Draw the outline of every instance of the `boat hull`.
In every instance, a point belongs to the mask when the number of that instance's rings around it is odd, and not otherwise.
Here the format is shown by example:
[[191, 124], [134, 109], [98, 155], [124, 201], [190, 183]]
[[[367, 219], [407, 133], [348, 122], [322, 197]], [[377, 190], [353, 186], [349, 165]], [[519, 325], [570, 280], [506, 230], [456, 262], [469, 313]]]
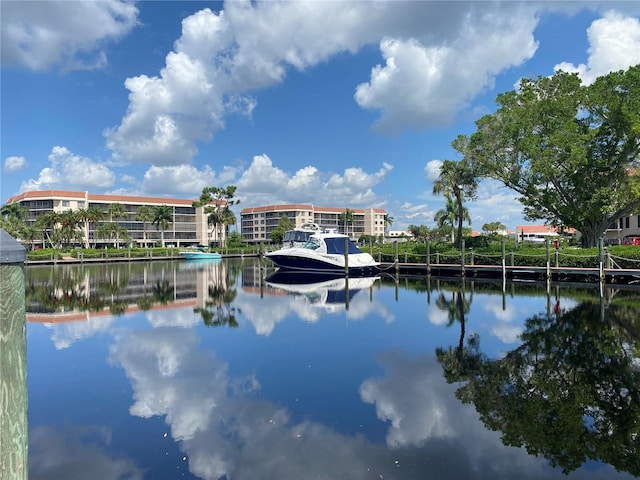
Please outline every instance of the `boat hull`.
[[[344, 260], [344, 256], [328, 256], [324, 257], [309, 255], [304, 255], [293, 251], [282, 250], [265, 254], [265, 257], [273, 262], [283, 271], [297, 271], [313, 273], [332, 273], [344, 275], [347, 271]], [[369, 258], [365, 258], [358, 255], [350, 255], [348, 259], [348, 275], [369, 275], [379, 273], [379, 264]]]
[[186, 260], [204, 260], [221, 259], [222, 257], [221, 253], [211, 252], [179, 252]]

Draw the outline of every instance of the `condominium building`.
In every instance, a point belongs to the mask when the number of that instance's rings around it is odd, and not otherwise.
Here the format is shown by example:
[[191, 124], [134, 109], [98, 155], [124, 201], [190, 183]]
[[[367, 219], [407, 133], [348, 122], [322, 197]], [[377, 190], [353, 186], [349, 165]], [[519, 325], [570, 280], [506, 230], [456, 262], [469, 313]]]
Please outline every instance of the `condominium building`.
[[[161, 239], [162, 233], [148, 221], [144, 222], [138, 219], [138, 211], [141, 206], [155, 207], [165, 205], [172, 210], [172, 220], [164, 232], [165, 246], [182, 247], [201, 244], [205, 245], [218, 244], [225, 236], [225, 231], [208, 224], [204, 208], [192, 206], [192, 200], [159, 197], [95, 194], [87, 192], [55, 190], [44, 190], [42, 191], [28, 191], [9, 198], [5, 204], [19, 204], [28, 210], [28, 224], [32, 225], [40, 215], [51, 211], [59, 213], [84, 209], [98, 209], [106, 214], [111, 204], [118, 203], [125, 207], [127, 214], [121, 218], [109, 218], [107, 214], [100, 222], [101, 223], [112, 221], [127, 229], [127, 233], [134, 245], [141, 246], [153, 246]], [[100, 237], [97, 233], [99, 223], [91, 223], [81, 228], [83, 236], [90, 245], [103, 246], [114, 241]], [[35, 242], [36, 245], [44, 243], [44, 239]]]
[[345, 225], [340, 216], [345, 212], [346, 208], [321, 207], [305, 204], [289, 204], [285, 205], [274, 205], [246, 208], [241, 211], [241, 233], [243, 242], [250, 244], [271, 243], [271, 232], [278, 227], [281, 217], [288, 217], [297, 229], [308, 223], [314, 223], [323, 228], [332, 228], [339, 232], [348, 234], [352, 239], [357, 239], [364, 235], [379, 236], [384, 235], [387, 212], [383, 209], [365, 208], [348, 208], [353, 214], [353, 222]]

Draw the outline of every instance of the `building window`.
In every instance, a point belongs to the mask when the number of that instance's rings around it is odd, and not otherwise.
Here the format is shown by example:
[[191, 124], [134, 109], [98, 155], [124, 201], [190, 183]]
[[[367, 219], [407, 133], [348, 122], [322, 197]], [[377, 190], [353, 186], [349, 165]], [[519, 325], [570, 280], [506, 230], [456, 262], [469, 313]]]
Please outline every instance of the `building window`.
[[630, 217], [626, 217], [625, 220], [625, 228], [630, 228]]
[[85, 206], [85, 202], [83, 201], [78, 201], [78, 208], [84, 208]]
[[69, 207], [69, 205], [70, 205], [68, 200], [62, 200], [61, 204], [63, 208], [64, 207]]

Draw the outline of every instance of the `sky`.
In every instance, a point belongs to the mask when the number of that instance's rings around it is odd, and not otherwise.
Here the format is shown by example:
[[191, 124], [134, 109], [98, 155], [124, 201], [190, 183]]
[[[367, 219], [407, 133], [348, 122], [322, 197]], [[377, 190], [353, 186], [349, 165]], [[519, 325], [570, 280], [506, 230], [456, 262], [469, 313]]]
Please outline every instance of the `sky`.
[[[640, 1], [498, 2], [367, 0], [263, 1], [61, 1], [1, 0], [0, 156], [1, 162], [0, 203], [23, 191], [57, 189], [104, 193], [196, 199], [206, 186], [236, 186], [237, 216], [242, 208], [274, 204], [300, 203], [339, 208], [384, 208], [393, 219], [392, 230], [406, 230], [410, 224], [434, 227], [434, 214], [446, 204], [443, 196], [431, 193], [443, 160], [461, 159], [450, 143], [459, 135], [472, 135], [477, 119], [496, 111], [495, 96], [516, 87], [520, 79], [553, 75], [558, 69], [577, 73], [586, 85], [599, 76], [640, 63]], [[515, 193], [494, 180], [483, 180], [476, 201], [466, 203], [474, 230], [480, 231], [484, 223], [499, 221], [512, 230], [518, 225], [542, 223], [525, 220]]]

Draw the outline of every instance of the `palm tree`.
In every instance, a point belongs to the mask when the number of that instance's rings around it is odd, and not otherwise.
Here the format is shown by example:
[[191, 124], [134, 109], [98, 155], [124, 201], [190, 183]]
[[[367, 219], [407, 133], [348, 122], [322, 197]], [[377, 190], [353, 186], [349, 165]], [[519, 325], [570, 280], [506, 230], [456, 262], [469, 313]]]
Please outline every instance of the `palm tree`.
[[228, 238], [229, 234], [229, 227], [232, 225], [236, 225], [237, 220], [235, 215], [229, 207], [225, 207], [222, 212], [222, 222], [225, 228], [225, 238]]
[[173, 222], [173, 209], [166, 205], [156, 206], [153, 210], [153, 217], [152, 224], [156, 226], [161, 232], [161, 242], [163, 249], [165, 246], [165, 240], [164, 233], [169, 224]]
[[387, 215], [385, 215], [384, 218], [384, 227], [386, 232], [388, 226], [390, 228], [394, 221], [394, 217]]
[[0, 214], [5, 220], [10, 221], [16, 221], [23, 222], [28, 219], [29, 212], [28, 208], [17, 203], [10, 204], [6, 204], [0, 207]]
[[[216, 237], [219, 246], [222, 246], [221, 236], [222, 238], [221, 229], [223, 223], [223, 219], [222, 212], [217, 209], [211, 209], [207, 217], [207, 223], [213, 226], [213, 231], [217, 232]], [[205, 207], [205, 212], [207, 212], [207, 207]]]
[[28, 218], [29, 213], [27, 208], [17, 203], [6, 204], [0, 207], [0, 224], [5, 231], [16, 238], [22, 238], [22, 233], [26, 225], [26, 221]]
[[[463, 222], [466, 218], [470, 225], [471, 221], [467, 211], [465, 216], [463, 203], [466, 199], [475, 199], [478, 183], [477, 176], [472, 164], [464, 157], [459, 161], [445, 160], [442, 165], [439, 177], [434, 183], [433, 188], [433, 194], [443, 194], [448, 198], [453, 198], [456, 208], [457, 231], [454, 244], [460, 248], [462, 238]], [[464, 155], [468, 144], [468, 138], [464, 136], [460, 135], [452, 143], [452, 147]]]
[[147, 247], [147, 230], [146, 228], [147, 222], [152, 222], [154, 218], [154, 209], [146, 205], [142, 205], [137, 209], [136, 218], [137, 221], [141, 221], [143, 224], [143, 243], [144, 247]]
[[94, 236], [94, 240], [93, 244], [94, 248], [96, 247], [97, 239], [98, 222], [105, 218], [105, 212], [100, 209], [96, 207], [91, 207], [85, 211], [83, 215], [86, 223], [85, 227], [87, 236], [87, 242], [89, 239], [89, 234], [91, 225], [93, 225]]
[[[108, 214], [112, 222], [116, 219], [116, 223], [119, 218], [127, 218], [129, 214], [128, 210], [126, 208], [123, 204], [115, 202], [109, 205], [108, 210]], [[116, 229], [116, 248], [119, 248], [119, 234], [122, 229]], [[126, 231], [126, 227], [124, 227]]]
[[[104, 212], [97, 208], [93, 207], [88, 209], [79, 209], [75, 211], [76, 218], [82, 225], [83, 239], [85, 248], [90, 248], [90, 228], [91, 224], [95, 224], [100, 220], [104, 218]], [[95, 247], [95, 240], [94, 245]]]
[[96, 232], [97, 236], [101, 238], [106, 238], [109, 243], [112, 239], [116, 239], [116, 246], [120, 238], [128, 238], [128, 234], [126, 228], [120, 225], [115, 222], [105, 222], [99, 226]]
[[27, 225], [25, 224], [20, 232], [20, 238], [27, 242], [29, 242], [30, 246], [30, 250], [34, 250], [35, 246], [35, 240], [41, 237], [41, 233], [37, 228], [32, 225]]
[[339, 216], [340, 221], [342, 221], [344, 226], [344, 231], [346, 235], [349, 235], [348, 228], [348, 224], [353, 224], [354, 220], [354, 212], [351, 210], [347, 208], [344, 212], [342, 212]]
[[43, 234], [43, 239], [45, 236], [52, 249], [54, 246], [54, 242], [58, 240], [56, 232], [56, 228], [59, 220], [59, 213], [52, 210], [51, 211], [47, 211], [37, 217], [33, 225], [40, 230]]
[[78, 215], [72, 210], [70, 209], [59, 214], [58, 218], [59, 232], [64, 245], [68, 245], [82, 238], [82, 234], [78, 229], [80, 222]]
[[[457, 206], [455, 202], [451, 197], [447, 196], [447, 202], [444, 209], [441, 209], [436, 212], [434, 219], [438, 227], [450, 227], [450, 238], [451, 242], [454, 242], [455, 229], [456, 221], [458, 217], [458, 210]], [[466, 215], [468, 218], [468, 212], [465, 207]]]
[[[208, 214], [208, 223], [214, 225], [218, 234], [217, 238], [220, 246], [223, 247], [224, 243], [222, 236], [223, 226], [231, 224], [235, 224], [235, 214], [232, 218], [228, 213], [224, 213], [224, 210], [229, 210], [231, 206], [239, 204], [240, 200], [233, 200], [237, 187], [233, 185], [230, 185], [225, 188], [219, 187], [205, 187], [202, 192], [198, 200], [195, 200], [191, 205], [197, 208], [204, 207], [204, 213]], [[232, 219], [234, 223], [229, 223]]]

